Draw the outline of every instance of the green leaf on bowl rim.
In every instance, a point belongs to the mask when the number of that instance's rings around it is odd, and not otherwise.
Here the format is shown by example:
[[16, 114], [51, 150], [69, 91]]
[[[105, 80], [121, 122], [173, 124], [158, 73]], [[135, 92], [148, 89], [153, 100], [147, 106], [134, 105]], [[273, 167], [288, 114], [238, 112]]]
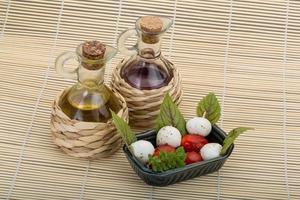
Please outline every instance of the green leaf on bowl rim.
[[204, 117], [208, 119], [211, 123], [211, 124], [215, 124], [220, 119], [221, 115], [221, 108], [218, 100], [214, 93], [211, 92], [206, 96], [198, 103], [197, 110], [197, 115], [200, 117]]
[[230, 131], [229, 134], [228, 134], [223, 142], [223, 146], [220, 153], [222, 155], [224, 155], [230, 146], [230, 145], [234, 143], [235, 139], [241, 134], [247, 131], [248, 130], [254, 130], [254, 128], [244, 127], [240, 127], [236, 128]]
[[184, 118], [176, 104], [173, 101], [169, 94], [167, 94], [164, 98], [164, 99], [160, 107], [160, 112], [156, 120], [156, 130], [159, 131], [162, 127], [167, 126], [172, 126], [176, 128], [180, 131], [181, 135], [185, 135], [186, 133], [186, 122]]
[[113, 122], [119, 133], [123, 139], [128, 148], [133, 142], [137, 141], [137, 140], [136, 136], [127, 123], [114, 112], [111, 109], [111, 111]]

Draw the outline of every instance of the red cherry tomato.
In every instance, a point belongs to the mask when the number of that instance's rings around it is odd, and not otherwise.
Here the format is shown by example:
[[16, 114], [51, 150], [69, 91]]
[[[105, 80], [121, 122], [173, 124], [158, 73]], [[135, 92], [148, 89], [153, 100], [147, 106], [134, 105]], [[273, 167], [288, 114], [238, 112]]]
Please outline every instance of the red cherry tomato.
[[208, 140], [204, 137], [200, 135], [194, 134], [186, 134], [182, 139], [181, 144], [184, 148], [186, 152], [193, 152], [191, 151], [199, 152], [200, 150], [204, 145], [208, 143]]
[[160, 146], [159, 146], [155, 149], [154, 156], [159, 156], [160, 154], [160, 152], [176, 152], [176, 149], [173, 147], [169, 145], [162, 145]]
[[192, 151], [193, 152], [187, 152], [186, 155], [185, 163], [188, 164], [189, 164], [201, 161], [203, 160], [200, 154], [196, 152]]

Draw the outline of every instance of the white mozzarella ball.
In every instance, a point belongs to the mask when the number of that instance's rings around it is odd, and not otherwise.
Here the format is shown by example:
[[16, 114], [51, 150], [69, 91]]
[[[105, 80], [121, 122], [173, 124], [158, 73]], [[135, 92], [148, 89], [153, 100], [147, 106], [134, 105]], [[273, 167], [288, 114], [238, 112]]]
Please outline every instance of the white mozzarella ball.
[[212, 126], [210, 122], [210, 121], [205, 118], [201, 117], [195, 117], [187, 121], [186, 126], [186, 128], [189, 134], [196, 134], [201, 135], [205, 137], [211, 132]]
[[167, 144], [174, 147], [175, 148], [179, 146], [180, 146], [181, 142], [181, 134], [177, 128], [170, 126], [166, 126], [162, 128], [158, 132], [156, 140], [158, 146], [161, 145]]
[[200, 152], [201, 156], [203, 159], [204, 160], [209, 160], [220, 156], [221, 148], [222, 150], [222, 145], [221, 145], [218, 143], [209, 143], [205, 145], [201, 148]]
[[155, 149], [151, 142], [144, 140], [138, 140], [130, 145], [130, 149], [134, 156], [138, 159], [144, 164], [146, 164], [149, 160], [149, 155], [153, 155], [155, 150]]

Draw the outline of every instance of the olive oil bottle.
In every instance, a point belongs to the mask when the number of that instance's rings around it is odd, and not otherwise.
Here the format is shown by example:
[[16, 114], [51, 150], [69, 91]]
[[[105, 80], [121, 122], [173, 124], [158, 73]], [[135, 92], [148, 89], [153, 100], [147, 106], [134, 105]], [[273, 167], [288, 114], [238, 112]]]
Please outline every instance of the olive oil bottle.
[[[57, 72], [67, 78], [75, 79], [79, 80], [76, 84], [72, 86], [68, 92], [62, 97], [59, 103], [60, 107], [65, 114], [72, 119], [81, 121], [92, 122], [105, 122], [111, 118], [110, 109], [117, 113], [121, 108], [120, 102], [114, 94], [104, 83], [104, 79], [105, 63], [109, 60], [116, 54], [117, 50], [98, 41], [86, 41], [77, 47], [76, 53], [68, 52], [61, 54], [56, 60], [56, 68]], [[74, 72], [65, 71], [64, 63], [68, 60], [74, 58], [79, 61], [79, 65]]]

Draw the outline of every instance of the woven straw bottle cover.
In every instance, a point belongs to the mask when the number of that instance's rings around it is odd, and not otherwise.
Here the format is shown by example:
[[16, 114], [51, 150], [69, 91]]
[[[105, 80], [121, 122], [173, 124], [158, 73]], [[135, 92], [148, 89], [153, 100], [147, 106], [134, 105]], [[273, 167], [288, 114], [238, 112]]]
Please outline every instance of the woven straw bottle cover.
[[[154, 123], [159, 111], [161, 102], [166, 94], [168, 93], [172, 96], [174, 101], [178, 104], [180, 103], [182, 95], [181, 86], [181, 79], [176, 67], [161, 54], [161, 41], [162, 35], [172, 26], [172, 20], [165, 17], [145, 16], [138, 19], [137, 20], [134, 28], [129, 29], [120, 34], [118, 41], [118, 47], [121, 53], [128, 56], [128, 57], [122, 60], [112, 73], [112, 88], [115, 88], [126, 100], [129, 110], [130, 124], [135, 127], [148, 128], [153, 128]], [[128, 38], [135, 35], [139, 36], [137, 42], [134, 46], [127, 48], [125, 44]]]
[[[109, 156], [117, 150], [121, 144], [121, 139], [112, 123], [109, 108], [114, 111], [125, 120], [128, 120], [128, 112], [126, 103], [124, 98], [104, 85], [104, 71], [105, 63], [113, 57], [117, 51], [115, 48], [105, 45], [98, 41], [88, 41], [81, 44], [77, 47], [76, 52], [66, 52], [60, 55], [56, 60], [56, 71], [66, 78], [79, 80], [78, 82], [70, 88], [65, 89], [55, 100], [52, 107], [51, 121], [50, 125], [54, 141], [60, 148], [68, 154], [75, 157], [96, 158]], [[67, 71], [64, 65], [69, 59], [75, 59], [79, 61], [79, 66], [73, 71]]]

